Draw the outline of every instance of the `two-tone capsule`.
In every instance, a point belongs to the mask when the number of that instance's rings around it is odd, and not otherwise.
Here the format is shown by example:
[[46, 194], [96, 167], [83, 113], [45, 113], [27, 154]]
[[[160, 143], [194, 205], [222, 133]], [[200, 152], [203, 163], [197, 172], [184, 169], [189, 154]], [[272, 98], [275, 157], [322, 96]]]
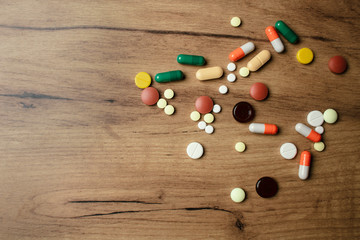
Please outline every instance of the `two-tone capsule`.
[[275, 23], [275, 27], [289, 42], [294, 44], [295, 43], [298, 41], [298, 37], [293, 30], [286, 25], [283, 21], [280, 20]]
[[271, 124], [255, 123], [251, 123], [249, 126], [249, 131], [253, 133], [257, 133], [264, 134], [274, 135], [277, 134], [278, 130], [278, 128], [275, 124]]
[[321, 135], [307, 126], [301, 123], [297, 123], [295, 127], [295, 129], [296, 131], [310, 140], [314, 142], [319, 142], [321, 139]]
[[229, 54], [229, 60], [235, 62], [239, 60], [250, 53], [250, 52], [254, 51], [255, 47], [254, 43], [250, 42], [247, 43], [236, 49]]
[[265, 30], [265, 32], [275, 51], [279, 53], [283, 52], [284, 50], [284, 46], [275, 29], [273, 26], [268, 26]]
[[205, 64], [205, 58], [202, 56], [193, 55], [179, 54], [177, 57], [177, 62], [181, 64], [192, 65], [201, 66]]
[[260, 68], [267, 62], [270, 60], [271, 56], [271, 55], [270, 51], [266, 50], [263, 50], [247, 63], [247, 68], [251, 71], [256, 71]]
[[311, 156], [310, 152], [306, 151], [303, 151], [301, 154], [300, 158], [299, 169], [298, 175], [301, 180], [306, 180], [308, 178], [309, 174], [311, 160]]
[[174, 70], [176, 71], [171, 71], [167, 72], [159, 73], [155, 75], [155, 81], [159, 83], [162, 83], [176, 81], [181, 80], [185, 77], [184, 76], [183, 72], [179, 70]]

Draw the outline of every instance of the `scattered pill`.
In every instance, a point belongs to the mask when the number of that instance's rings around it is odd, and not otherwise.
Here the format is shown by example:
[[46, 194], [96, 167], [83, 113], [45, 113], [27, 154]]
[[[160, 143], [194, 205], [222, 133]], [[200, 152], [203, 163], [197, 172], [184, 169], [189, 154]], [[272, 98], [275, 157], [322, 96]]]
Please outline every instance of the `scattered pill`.
[[236, 80], [236, 75], [233, 73], [231, 73], [227, 75], [227, 80], [230, 82], [235, 82]]
[[136, 86], [142, 89], [144, 89], [148, 87], [149, 85], [150, 87], [151, 81], [151, 77], [148, 73], [144, 72], [139, 72], [135, 77], [135, 82]]
[[332, 124], [336, 122], [338, 118], [338, 114], [337, 113], [334, 109], [328, 109], [324, 112], [323, 117], [324, 115], [324, 121], [327, 123]]
[[232, 200], [233, 201], [237, 203], [243, 202], [245, 198], [246, 195], [244, 190], [240, 188], [234, 188], [231, 192], [230, 196]]
[[164, 97], [167, 99], [172, 99], [174, 96], [174, 91], [171, 89], [166, 89], [164, 92]]
[[328, 67], [331, 72], [339, 74], [344, 73], [347, 68], [347, 62], [344, 57], [340, 56], [335, 56], [331, 58], [330, 59], [328, 63]]
[[268, 26], [265, 30], [265, 32], [274, 49], [277, 53], [280, 53], [284, 51], [284, 46], [275, 29], [273, 26]]
[[247, 102], [240, 102], [236, 104], [233, 109], [233, 116], [235, 120], [241, 123], [245, 123], [250, 121], [254, 118], [255, 112], [252, 106]]
[[206, 125], [205, 121], [200, 121], [198, 124], [198, 128], [202, 130], [204, 130], [206, 128], [207, 124]]
[[202, 157], [204, 152], [203, 146], [200, 143], [196, 142], [191, 142], [187, 147], [187, 153], [190, 158], [194, 159], [198, 159]]
[[222, 84], [219, 88], [219, 92], [222, 94], [226, 94], [228, 91], [228, 90], [227, 86], [223, 85]]
[[312, 62], [314, 57], [314, 55], [311, 49], [307, 48], [303, 48], [298, 51], [296, 56], [298, 61], [299, 62], [303, 64], [308, 64]]
[[231, 26], [236, 27], [240, 26], [241, 24], [241, 19], [238, 17], [233, 17], [230, 22], [231, 24]]
[[216, 103], [213, 107], [213, 112], [216, 113], [220, 113], [221, 111], [221, 106], [217, 104]]
[[141, 98], [142, 102], [147, 105], [152, 105], [156, 104], [159, 99], [159, 94], [157, 90], [155, 88], [151, 87], [148, 87], [143, 90], [142, 89]]
[[304, 180], [308, 178], [309, 174], [310, 163], [311, 161], [311, 156], [310, 152], [306, 151], [303, 151], [301, 154], [300, 159], [299, 170], [298, 175], [301, 180]]
[[278, 128], [275, 124], [271, 124], [255, 123], [251, 123], [249, 126], [249, 131], [253, 133], [265, 134], [269, 135], [273, 135], [277, 134], [278, 130]]
[[242, 67], [241, 69], [240, 67], [239, 73], [241, 77], [248, 77], [250, 73], [249, 69], [246, 67]]
[[323, 114], [319, 111], [317, 110], [313, 110], [315, 111], [311, 111], [307, 116], [307, 121], [309, 124], [310, 125], [315, 127], [317, 126], [321, 126], [323, 124], [324, 120]]
[[298, 41], [298, 37], [293, 30], [288, 27], [283, 21], [280, 20], [275, 23], [275, 27], [289, 42], [293, 44], [297, 42]]
[[167, 105], [167, 101], [164, 99], [162, 98], [157, 101], [157, 106], [162, 109], [166, 107]]
[[278, 191], [278, 185], [276, 181], [272, 178], [270, 177], [263, 177], [259, 179], [256, 184], [256, 191], [260, 197], [267, 198], [269, 198], [275, 196]]
[[282, 157], [289, 160], [295, 158], [295, 157], [297, 153], [297, 147], [292, 143], [284, 143], [280, 148], [280, 153]]
[[217, 66], [216, 67], [212, 67], [199, 69], [196, 73], [196, 77], [197, 79], [202, 81], [207, 80], [216, 79], [220, 78], [223, 74], [223, 70], [221, 67]]
[[321, 135], [313, 130], [307, 126], [301, 123], [297, 123], [295, 127], [295, 130], [302, 135], [310, 140], [314, 142], [319, 142], [321, 139]]
[[316, 132], [320, 134], [323, 134], [324, 132], [324, 127], [320, 126], [317, 126], [315, 129]]
[[231, 72], [236, 70], [236, 66], [235, 63], [232, 62], [228, 64], [227, 67], [228, 70], [231, 71]]
[[175, 71], [164, 72], [156, 74], [155, 77], [155, 81], [159, 83], [162, 83], [176, 81], [181, 80], [185, 77], [184, 76], [183, 72], [179, 70], [175, 70]]
[[191, 120], [196, 121], [198, 121], [199, 120], [201, 116], [199, 112], [197, 111], [193, 111], [190, 115]]
[[193, 55], [179, 54], [177, 57], [177, 62], [181, 64], [192, 65], [201, 66], [205, 64], [205, 58], [202, 56]]
[[209, 134], [212, 134], [214, 131], [214, 127], [211, 125], [207, 125], [205, 129], [205, 132]]
[[268, 89], [266, 85], [262, 83], [258, 82], [257, 82], [253, 84], [250, 89], [250, 96], [254, 99], [260, 101], [265, 99], [268, 95]]
[[164, 109], [165, 114], [169, 115], [173, 115], [175, 111], [174, 107], [171, 105], [167, 105]]
[[210, 97], [206, 96], [201, 96], [197, 98], [195, 102], [195, 109], [202, 114], [210, 113], [213, 108], [213, 101]]
[[210, 113], [208, 113], [204, 115], [204, 120], [205, 122], [210, 124], [211, 123], [214, 121], [214, 115]]
[[238, 152], [244, 152], [246, 148], [246, 147], [245, 143], [241, 142], [237, 142], [235, 145], [235, 150]]
[[270, 60], [271, 56], [271, 55], [270, 51], [266, 50], [263, 50], [247, 63], [247, 68], [251, 71], [256, 71], [260, 68], [267, 62]]
[[250, 42], [247, 43], [236, 49], [229, 54], [229, 57], [230, 61], [235, 62], [239, 60], [250, 53], [250, 52], [254, 51], [255, 47], [254, 43]]
[[317, 151], [322, 152], [325, 148], [325, 144], [322, 142], [318, 142], [314, 143], [314, 149]]

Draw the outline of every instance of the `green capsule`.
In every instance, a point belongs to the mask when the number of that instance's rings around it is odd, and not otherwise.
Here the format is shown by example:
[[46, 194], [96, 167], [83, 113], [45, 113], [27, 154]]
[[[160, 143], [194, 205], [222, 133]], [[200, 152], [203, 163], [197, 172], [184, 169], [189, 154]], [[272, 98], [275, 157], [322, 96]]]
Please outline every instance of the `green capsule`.
[[177, 56], [177, 62], [181, 64], [192, 65], [194, 65], [201, 66], [205, 64], [205, 60], [203, 56], [189, 55], [181, 54]]
[[155, 75], [155, 81], [161, 83], [174, 81], [181, 80], [184, 78], [184, 74], [179, 70], [175, 70], [177, 71], [171, 71], [167, 72], [159, 73]]
[[298, 41], [298, 37], [293, 30], [288, 27], [283, 21], [280, 20], [276, 22], [275, 27], [289, 42], [294, 44], [295, 43]]

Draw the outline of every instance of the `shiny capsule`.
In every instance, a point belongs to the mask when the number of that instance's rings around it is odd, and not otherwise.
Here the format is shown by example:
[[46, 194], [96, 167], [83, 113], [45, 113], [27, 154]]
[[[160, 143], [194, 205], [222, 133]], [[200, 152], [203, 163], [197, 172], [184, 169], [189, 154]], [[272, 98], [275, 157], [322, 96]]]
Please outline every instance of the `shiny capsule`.
[[309, 174], [311, 160], [311, 156], [310, 152], [306, 151], [303, 151], [301, 154], [300, 159], [299, 170], [298, 175], [301, 180], [306, 180], [308, 178]]
[[182, 80], [184, 78], [184, 74], [179, 70], [174, 70], [176, 71], [171, 71], [167, 72], [159, 73], [155, 75], [155, 81], [159, 83], [162, 83], [175, 81]]
[[310, 140], [314, 142], [319, 142], [321, 139], [321, 135], [307, 126], [301, 123], [297, 123], [295, 127], [295, 129], [296, 131]]
[[199, 80], [208, 80], [220, 78], [223, 74], [223, 70], [221, 67], [217, 66], [216, 67], [212, 67], [199, 69], [196, 73], [196, 78]]
[[273, 26], [268, 26], [265, 30], [266, 34], [274, 49], [277, 53], [280, 53], [284, 51], [284, 46], [275, 29]]
[[263, 50], [252, 59], [248, 62], [247, 67], [250, 71], [256, 71], [260, 68], [267, 62], [270, 60], [271, 56], [271, 55], [270, 51], [266, 50]]
[[274, 135], [277, 134], [278, 130], [278, 128], [275, 124], [271, 124], [255, 123], [251, 123], [249, 126], [249, 131], [253, 133], [257, 133], [264, 134]]
[[298, 37], [293, 30], [286, 25], [283, 21], [280, 20], [275, 23], [275, 27], [289, 42], [294, 44], [294, 43], [298, 42]]
[[255, 47], [254, 43], [250, 42], [247, 43], [236, 49], [229, 54], [229, 60], [235, 62], [239, 60], [251, 52], [254, 51]]
[[177, 62], [181, 64], [192, 65], [201, 66], [205, 64], [205, 58], [203, 56], [189, 55], [183, 54], [179, 54], [177, 57]]

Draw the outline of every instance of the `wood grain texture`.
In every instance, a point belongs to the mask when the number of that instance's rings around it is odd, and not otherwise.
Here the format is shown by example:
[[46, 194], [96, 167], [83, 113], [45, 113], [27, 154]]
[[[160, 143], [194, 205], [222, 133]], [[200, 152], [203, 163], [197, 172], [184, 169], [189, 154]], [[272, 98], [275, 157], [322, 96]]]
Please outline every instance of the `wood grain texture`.
[[[359, 93], [360, 37], [359, 22], [360, 5], [357, 1], [101, 1], [67, 1], [21, 0], [0, 2], [0, 152], [0, 239], [360, 239], [360, 175], [359, 158], [360, 116]], [[198, 67], [178, 65], [175, 59], [179, 53], [204, 55], [208, 66], [227, 66], [229, 52], [249, 40], [254, 41], [258, 51], [268, 48], [273, 54], [272, 60], [261, 70], [231, 84], [224, 79], [204, 82], [194, 79]], [[175, 83], [153, 84], [161, 93], [167, 88], [172, 88], [177, 96], [169, 102], [176, 107], [176, 114], [170, 117], [154, 106], [150, 107], [141, 103], [140, 92], [133, 80], [137, 72], [145, 71], [151, 74], [176, 69], [183, 70], [187, 79]], [[314, 151], [311, 143], [293, 130], [296, 122], [304, 122], [309, 111], [317, 109], [322, 111], [332, 107], [339, 112], [339, 122], [333, 125], [325, 124], [325, 152], [319, 153]], [[207, 94], [223, 107], [223, 113], [216, 115], [215, 132], [212, 136], [201, 132], [189, 118], [196, 97]], [[255, 122], [277, 123], [281, 132], [276, 136], [253, 135], [248, 132], [248, 124], [236, 123], [231, 114], [232, 108], [237, 101], [249, 101], [256, 110]], [[288, 23], [300, 37], [300, 43], [292, 45], [285, 41], [286, 53], [275, 54], [263, 30], [281, 19]], [[299, 155], [295, 160], [283, 160], [279, 154], [281, 143], [295, 142], [299, 150], [310, 150], [313, 156], [310, 180], [302, 181], [297, 177]], [[279, 192], [273, 199], [262, 199], [255, 193], [255, 183], [262, 176], [273, 176], [279, 183]], [[348, 60], [349, 68], [344, 75], [334, 75], [326, 68], [329, 57], [341, 54]], [[258, 81], [265, 83], [270, 88], [270, 97], [264, 102], [253, 101], [248, 93], [251, 84]], [[205, 148], [205, 157], [195, 161], [186, 157], [186, 145], [193, 141], [200, 141]], [[294, 57], [300, 47], [309, 47], [315, 51], [314, 63], [306, 66], [299, 64]], [[243, 187], [248, 197], [242, 204], [234, 204], [228, 196], [234, 187]], [[248, 149], [242, 155], [233, 151], [236, 141], [245, 141]], [[229, 23], [232, 16], [240, 16], [243, 22], [240, 28], [232, 28]], [[230, 88], [229, 95], [219, 95], [217, 88], [224, 83]], [[255, 52], [237, 64], [238, 68], [245, 65]]]

